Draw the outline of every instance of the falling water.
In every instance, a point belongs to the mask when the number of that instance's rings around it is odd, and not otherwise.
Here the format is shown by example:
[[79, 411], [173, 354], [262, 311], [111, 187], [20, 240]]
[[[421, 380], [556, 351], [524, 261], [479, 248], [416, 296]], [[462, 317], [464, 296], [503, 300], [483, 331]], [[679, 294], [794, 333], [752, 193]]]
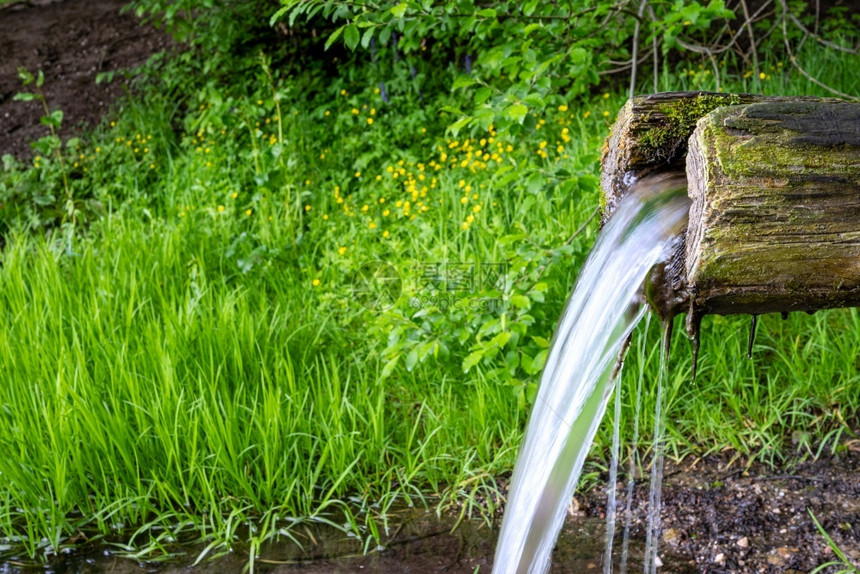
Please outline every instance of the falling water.
[[668, 355], [671, 336], [671, 321], [664, 324], [663, 332], [664, 342], [661, 348], [655, 412], [654, 418], [653, 447], [646, 541], [644, 574], [656, 574], [656, 569], [658, 565], [657, 554], [660, 531], [660, 513], [662, 506], [662, 487], [664, 456], [663, 436], [665, 427], [663, 416], [663, 390], [667, 374]]
[[645, 312], [636, 296], [649, 269], [660, 260], [666, 240], [685, 223], [688, 210], [686, 187], [675, 181], [639, 182], [621, 203], [603, 230], [583, 268], [557, 328], [514, 473], [494, 562], [494, 573], [543, 573], [548, 569], [552, 550], [588, 451], [612, 391], [612, 367], [622, 345]]
[[[627, 574], [630, 530], [632, 519], [632, 505], [638, 455], [639, 423], [641, 408], [644, 370], [640, 369], [637, 384], [633, 425], [633, 435], [630, 447], [631, 455], [628, 464], [628, 476], [626, 490], [626, 498], [622, 548], [619, 574]], [[646, 317], [646, 325], [644, 331], [647, 332], [651, 316], [649, 313]], [[645, 352], [640, 348], [640, 358]]]
[[604, 574], [612, 574], [612, 554], [614, 538], [616, 517], [616, 497], [618, 458], [620, 442], [621, 396], [621, 370], [623, 366], [623, 359], [631, 340], [629, 336], [621, 350], [618, 361], [613, 373], [614, 385], [615, 403], [609, 474], [607, 485], [606, 526], [604, 562]]

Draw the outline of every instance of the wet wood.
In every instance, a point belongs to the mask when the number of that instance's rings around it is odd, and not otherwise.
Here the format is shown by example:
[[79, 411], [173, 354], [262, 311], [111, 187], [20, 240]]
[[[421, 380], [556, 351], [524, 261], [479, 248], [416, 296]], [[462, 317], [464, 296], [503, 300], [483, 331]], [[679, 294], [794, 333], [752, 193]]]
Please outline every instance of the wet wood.
[[765, 101], [840, 101], [811, 98], [792, 98], [768, 97], [750, 94], [730, 94], [698, 91], [694, 92], [668, 92], [639, 96], [630, 99], [621, 110], [604, 144], [601, 161], [602, 215], [603, 223], [612, 214], [621, 198], [628, 193], [632, 184], [643, 177], [656, 172], [671, 171], [684, 171], [688, 140], [696, 127], [698, 120], [719, 107]]
[[651, 173], [672, 170], [683, 172], [688, 140], [700, 118], [720, 105], [740, 104], [759, 100], [762, 96], [714, 93], [710, 92], [665, 92], [631, 98], [620, 111], [603, 148], [601, 163], [601, 179], [603, 210], [602, 215], [603, 223], [612, 214], [621, 198], [627, 193], [634, 182]]
[[687, 159], [688, 192], [693, 202], [686, 236], [685, 257], [686, 290], [691, 306], [703, 313], [760, 313], [818, 309], [860, 305], [860, 103], [782, 99], [720, 108], [701, 119], [690, 141]]

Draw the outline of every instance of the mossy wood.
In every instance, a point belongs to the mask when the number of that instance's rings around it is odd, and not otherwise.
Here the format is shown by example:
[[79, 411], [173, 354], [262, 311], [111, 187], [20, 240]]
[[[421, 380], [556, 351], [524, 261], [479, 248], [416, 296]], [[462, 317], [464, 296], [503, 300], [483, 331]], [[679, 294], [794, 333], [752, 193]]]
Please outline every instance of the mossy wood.
[[653, 269], [646, 285], [646, 297], [664, 319], [688, 311], [688, 331], [694, 335], [703, 314], [787, 312], [860, 305], [860, 104], [810, 97], [774, 98], [745, 94], [721, 94], [701, 92], [676, 92], [637, 97], [626, 102], [607, 140], [602, 157], [603, 220], [607, 220], [625, 193], [633, 193], [685, 171], [692, 203], [689, 227], [673, 241], [673, 257]]
[[[696, 127], [697, 121], [718, 107], [764, 101], [786, 101], [790, 98], [768, 98], [764, 96], [748, 94], [729, 94], [699, 91], [695, 92], [667, 92], [634, 97], [629, 100], [621, 110], [604, 145], [601, 164], [601, 180], [603, 208], [602, 219], [603, 223], [613, 213], [620, 199], [626, 194], [633, 182], [651, 173], [672, 170], [683, 172], [688, 140]], [[793, 100], [820, 101], [813, 98], [793, 98]]]
[[860, 104], [828, 101], [789, 101], [782, 100], [719, 108], [700, 120], [690, 141], [687, 162], [688, 192], [692, 200], [685, 250], [686, 285], [692, 306], [704, 313], [759, 313], [817, 309], [860, 305]]

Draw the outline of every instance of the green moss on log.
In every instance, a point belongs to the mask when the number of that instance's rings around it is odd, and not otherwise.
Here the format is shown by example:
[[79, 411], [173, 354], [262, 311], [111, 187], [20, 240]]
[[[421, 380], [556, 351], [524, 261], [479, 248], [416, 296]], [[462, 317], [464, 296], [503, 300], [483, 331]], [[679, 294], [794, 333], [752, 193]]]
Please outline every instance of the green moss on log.
[[658, 109], [665, 116], [666, 121], [657, 126], [651, 127], [639, 135], [638, 143], [643, 154], [649, 162], [669, 161], [677, 156], [686, 152], [687, 140], [694, 130], [699, 119], [719, 107], [740, 104], [742, 99], [736, 94], [701, 94], [694, 98], [681, 98], [661, 105]]
[[860, 105], [842, 102], [779, 101], [720, 107], [702, 119], [691, 141], [687, 159], [692, 203], [685, 256], [686, 274], [694, 303], [707, 313], [724, 313], [810, 310], [860, 304], [860, 170], [857, 160], [860, 149]]

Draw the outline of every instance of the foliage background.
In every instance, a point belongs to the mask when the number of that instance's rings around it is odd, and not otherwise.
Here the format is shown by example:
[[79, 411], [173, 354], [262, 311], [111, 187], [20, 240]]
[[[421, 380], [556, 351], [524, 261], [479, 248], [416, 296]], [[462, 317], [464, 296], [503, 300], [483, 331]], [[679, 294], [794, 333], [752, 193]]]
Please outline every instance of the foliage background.
[[[31, 166], [4, 156], [0, 182], [0, 232], [3, 236], [0, 353], [0, 445], [13, 456], [0, 457], [0, 527], [15, 551], [44, 558], [76, 544], [77, 532], [120, 542], [130, 555], [163, 557], [171, 540], [204, 539], [211, 554], [243, 547], [253, 562], [265, 540], [291, 536], [303, 521], [325, 522], [359, 537], [369, 549], [387, 529], [387, 511], [395, 504], [425, 504], [491, 520], [510, 472], [557, 316], [597, 231], [599, 153], [614, 115], [629, 94], [669, 89], [858, 96], [856, 15], [836, 7], [823, 11], [799, 3], [645, 2], [590, 3], [358, 2], [257, 2], [136, 0], [129, 8], [173, 32], [185, 48], [155, 58], [136, 76], [134, 93], [92, 134], [62, 143], [48, 132]], [[857, 428], [860, 343], [857, 310], [841, 310], [804, 317], [760, 319], [755, 361], [736, 363], [746, 346], [746, 329], [737, 318], [709, 317], [696, 385], [690, 385], [688, 343], [675, 339], [667, 399], [667, 450], [676, 457], [727, 451], [739, 459], [777, 462], [843, 450]], [[503, 280], [458, 293], [458, 301], [498, 301], [500, 306], [450, 306], [445, 281], [427, 282], [426, 263], [505, 264]], [[357, 305], [353, 279], [365, 262], [388, 261], [403, 279], [404, 295], [386, 310]], [[623, 380], [623, 434], [632, 436], [637, 379], [655, 380], [657, 328], [642, 326]], [[593, 484], [604, 469], [609, 432], [600, 431], [584, 484]], [[650, 428], [656, 393], [645, 385], [640, 428]], [[46, 125], [63, 119], [46, 101]], [[645, 445], [628, 445], [626, 456], [645, 454]]]

